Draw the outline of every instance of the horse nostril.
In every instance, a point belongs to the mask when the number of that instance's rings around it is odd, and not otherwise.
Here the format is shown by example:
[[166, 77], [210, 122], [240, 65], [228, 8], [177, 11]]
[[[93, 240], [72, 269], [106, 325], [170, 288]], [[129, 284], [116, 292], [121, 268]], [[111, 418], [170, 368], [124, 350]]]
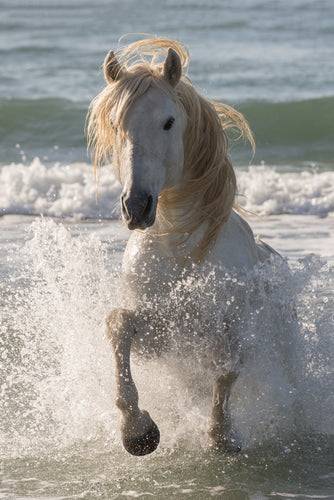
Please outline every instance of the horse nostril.
[[144, 212], [144, 216], [150, 215], [148, 214], [150, 213], [152, 206], [153, 202], [153, 198], [151, 194], [150, 196], [149, 194], [147, 204]]
[[127, 214], [128, 216], [128, 213], [125, 202], [124, 199], [125, 201], [125, 196], [123, 193], [121, 196], [121, 206], [123, 214]]

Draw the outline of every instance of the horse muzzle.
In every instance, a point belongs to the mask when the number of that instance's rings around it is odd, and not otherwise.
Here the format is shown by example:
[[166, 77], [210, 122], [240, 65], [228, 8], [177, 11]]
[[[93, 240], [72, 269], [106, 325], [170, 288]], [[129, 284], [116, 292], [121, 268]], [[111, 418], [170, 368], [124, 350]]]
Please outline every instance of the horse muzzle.
[[145, 193], [132, 193], [123, 192], [121, 196], [121, 206], [123, 219], [129, 230], [139, 229], [143, 230], [153, 225], [155, 221], [156, 213], [157, 201], [153, 195]]

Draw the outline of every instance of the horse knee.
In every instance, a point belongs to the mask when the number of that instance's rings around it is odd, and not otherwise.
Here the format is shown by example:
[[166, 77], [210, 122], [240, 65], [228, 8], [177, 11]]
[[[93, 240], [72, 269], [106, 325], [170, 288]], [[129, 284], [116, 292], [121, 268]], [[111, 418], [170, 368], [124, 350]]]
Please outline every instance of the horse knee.
[[239, 374], [239, 372], [235, 370], [215, 377], [214, 384], [217, 390], [221, 393], [226, 391], [230, 389], [236, 380]]
[[124, 309], [116, 308], [108, 313], [105, 320], [106, 328], [106, 335], [112, 345], [116, 343], [120, 335], [124, 338], [124, 333], [129, 332], [130, 335], [134, 330], [134, 316], [132, 312]]

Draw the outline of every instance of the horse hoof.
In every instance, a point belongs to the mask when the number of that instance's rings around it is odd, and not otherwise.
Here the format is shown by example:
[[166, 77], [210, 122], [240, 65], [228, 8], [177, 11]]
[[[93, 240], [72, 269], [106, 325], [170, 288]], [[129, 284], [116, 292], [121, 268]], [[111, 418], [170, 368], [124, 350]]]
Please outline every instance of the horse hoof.
[[160, 439], [160, 432], [156, 424], [152, 420], [152, 427], [142, 436], [134, 438], [127, 438], [123, 436], [122, 440], [124, 448], [131, 454], [137, 456], [141, 456], [149, 454], [155, 451], [158, 446]]

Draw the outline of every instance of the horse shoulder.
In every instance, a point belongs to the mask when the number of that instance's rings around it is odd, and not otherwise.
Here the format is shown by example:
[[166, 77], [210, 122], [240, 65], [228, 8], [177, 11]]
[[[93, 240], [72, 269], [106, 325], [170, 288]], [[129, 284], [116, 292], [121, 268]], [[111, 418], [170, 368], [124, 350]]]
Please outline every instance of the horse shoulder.
[[219, 234], [215, 245], [210, 254], [209, 260], [214, 264], [221, 265], [229, 269], [235, 268], [240, 269], [250, 269], [260, 261], [265, 260], [265, 253], [267, 259], [271, 253], [263, 247], [259, 252], [259, 243], [255, 238], [252, 230], [248, 223], [233, 210], [232, 211], [229, 220], [221, 230]]

